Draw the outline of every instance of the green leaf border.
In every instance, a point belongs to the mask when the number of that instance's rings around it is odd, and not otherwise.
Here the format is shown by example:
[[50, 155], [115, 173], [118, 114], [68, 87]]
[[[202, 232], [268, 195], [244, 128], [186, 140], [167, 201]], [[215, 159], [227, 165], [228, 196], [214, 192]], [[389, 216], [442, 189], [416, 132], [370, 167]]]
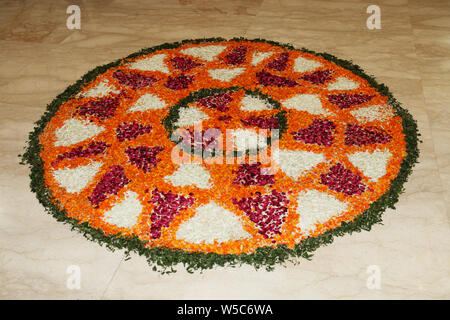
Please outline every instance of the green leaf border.
[[21, 156], [21, 164], [30, 165], [30, 187], [46, 210], [50, 214], [58, 221], [71, 225], [71, 230], [77, 230], [90, 240], [106, 246], [109, 250], [124, 249], [128, 260], [131, 252], [145, 256], [150, 266], [156, 271], [163, 273], [175, 272], [174, 265], [183, 264], [187, 271], [191, 273], [196, 270], [211, 269], [215, 266], [238, 266], [244, 264], [251, 264], [257, 269], [264, 268], [269, 271], [274, 270], [275, 266], [287, 261], [298, 263], [298, 257], [310, 259], [313, 251], [321, 246], [332, 243], [335, 236], [341, 236], [347, 233], [359, 232], [363, 230], [369, 231], [374, 224], [381, 223], [381, 217], [386, 208], [393, 208], [404, 188], [403, 186], [412, 170], [413, 165], [418, 162], [419, 151], [418, 146], [420, 135], [417, 128], [417, 123], [393, 96], [386, 86], [377, 82], [373, 76], [368, 75], [358, 66], [349, 61], [340, 59], [327, 53], [317, 53], [306, 48], [296, 49], [291, 45], [260, 39], [233, 38], [227, 41], [239, 41], [263, 42], [289, 49], [314, 54], [345, 68], [364, 79], [382, 95], [388, 97], [388, 103], [402, 119], [402, 124], [405, 136], [407, 154], [401, 165], [400, 171], [396, 178], [392, 180], [391, 188], [362, 214], [356, 217], [352, 222], [346, 223], [319, 236], [307, 238], [293, 248], [289, 248], [285, 245], [279, 245], [275, 247], [260, 247], [250, 254], [228, 254], [224, 255], [212, 253], [192, 252], [187, 252], [183, 250], [163, 247], [146, 248], [144, 243], [136, 236], [125, 238], [119, 234], [107, 236], [100, 230], [90, 227], [87, 222], [81, 223], [77, 220], [67, 216], [65, 210], [61, 210], [52, 198], [50, 190], [45, 186], [43, 162], [40, 156], [41, 145], [39, 141], [39, 137], [46, 125], [54, 115], [62, 104], [72, 98], [83, 86], [111, 68], [127, 62], [136, 57], [164, 49], [176, 48], [188, 43], [200, 44], [218, 42], [228, 40], [223, 38], [205, 38], [164, 44], [141, 50], [126, 57], [93, 69], [59, 95], [48, 105], [45, 113], [35, 124], [34, 130], [29, 134], [29, 138], [25, 152]]
[[[178, 128], [175, 124], [179, 117], [180, 108], [188, 108], [188, 105], [194, 103], [198, 100], [213, 95], [228, 92], [236, 92], [240, 90], [244, 91], [246, 95], [250, 95], [264, 100], [279, 111], [274, 117], [277, 121], [279, 125], [278, 131], [279, 130], [277, 139], [280, 139], [287, 128], [287, 124], [286, 111], [281, 110], [281, 103], [262, 93], [258, 90], [249, 90], [243, 87], [233, 86], [234, 87], [222, 88], [206, 88], [198, 90], [179, 100], [178, 103], [170, 107], [169, 111], [166, 117], [162, 119], [162, 123], [166, 130], [168, 137], [168, 139], [175, 143], [179, 142], [179, 135], [172, 135]], [[191, 154], [196, 154], [206, 158], [206, 157], [215, 156], [215, 150], [205, 151], [201, 149], [189, 148], [182, 148], [183, 150]], [[236, 151], [230, 155], [234, 157], [239, 157], [243, 155], [243, 152]], [[272, 135], [269, 135], [266, 140], [268, 145], [271, 145], [272, 141]], [[246, 150], [246, 154], [255, 154], [256, 150]]]

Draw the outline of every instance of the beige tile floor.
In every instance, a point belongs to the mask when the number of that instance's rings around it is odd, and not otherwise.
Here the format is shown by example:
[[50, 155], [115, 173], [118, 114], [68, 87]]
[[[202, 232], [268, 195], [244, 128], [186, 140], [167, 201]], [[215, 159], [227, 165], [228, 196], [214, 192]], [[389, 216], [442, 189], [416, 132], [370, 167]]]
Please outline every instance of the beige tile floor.
[[[448, 214], [450, 195], [450, 39], [450, 2], [446, 0], [419, 1], [413, 0], [377, 1], [381, 8], [382, 30], [366, 29], [367, 8], [372, 2], [357, 0], [324, 1], [274, 0], [240, 0], [90, 1], [2, 1], [0, 13], [0, 225], [0, 297], [6, 299], [148, 298], [153, 299], [199, 298], [338, 299], [450, 298], [450, 243]], [[21, 152], [28, 134], [51, 100], [82, 75], [97, 65], [104, 64], [145, 47], [183, 39], [215, 36], [230, 37], [264, 38], [331, 53], [345, 59], [351, 59], [388, 86], [417, 120], [422, 136], [420, 163], [416, 167], [395, 210], [387, 210], [383, 224], [375, 226], [373, 231], [344, 236], [328, 246], [318, 249], [313, 260], [278, 268], [273, 272], [255, 271], [250, 267], [213, 270], [191, 276], [181, 269], [176, 275], [162, 276], [151, 271], [140, 256], [125, 262], [122, 252], [111, 252], [84, 239], [47, 215], [29, 189], [28, 168], [18, 165], [17, 155]], [[80, 4], [82, 17], [81, 30], [67, 30], [66, 25], [66, 7], [71, 4]], [[81, 266], [81, 290], [69, 290], [66, 285], [69, 265]], [[381, 269], [381, 290], [367, 289], [367, 267], [375, 264]]]

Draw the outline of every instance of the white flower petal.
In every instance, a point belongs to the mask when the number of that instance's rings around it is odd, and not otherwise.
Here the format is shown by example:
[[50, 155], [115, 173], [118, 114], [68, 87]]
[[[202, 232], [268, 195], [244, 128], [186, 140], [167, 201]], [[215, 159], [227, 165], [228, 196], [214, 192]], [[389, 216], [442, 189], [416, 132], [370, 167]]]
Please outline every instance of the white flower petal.
[[255, 96], [249, 95], [245, 95], [242, 99], [240, 105], [241, 110], [246, 111], [257, 111], [268, 110], [272, 108], [270, 104], [265, 100]]
[[171, 183], [175, 186], [189, 186], [194, 185], [199, 188], [206, 189], [210, 189], [212, 186], [211, 177], [208, 171], [203, 167], [198, 164], [194, 163], [188, 163], [184, 164], [181, 164], [179, 168], [174, 172], [170, 175], [165, 177], [165, 180]]
[[370, 106], [362, 107], [361, 108], [354, 110], [351, 111], [352, 116], [353, 116], [359, 121], [364, 123], [374, 121], [374, 120], [385, 121], [389, 119], [393, 116], [393, 112], [392, 111], [389, 107], [380, 105], [374, 105]]
[[323, 154], [306, 151], [286, 150], [280, 149], [275, 157], [275, 161], [279, 164], [281, 170], [289, 177], [294, 179], [298, 179], [304, 173], [320, 163], [325, 161], [325, 158]]
[[307, 233], [310, 230], [314, 228], [315, 224], [320, 223], [325, 223], [333, 217], [342, 214], [347, 208], [347, 204], [339, 200], [332, 195], [314, 190], [309, 190], [309, 191], [300, 193], [298, 200], [297, 212], [299, 215], [299, 220], [297, 225], [302, 231]]
[[112, 94], [117, 94], [121, 91], [116, 88], [115, 88], [107, 79], [102, 81], [95, 86], [78, 95], [79, 97], [94, 98], [99, 97], [103, 97]]
[[370, 178], [375, 181], [386, 174], [386, 170], [387, 164], [392, 155], [388, 150], [383, 151], [375, 150], [372, 154], [368, 151], [361, 152], [357, 152], [348, 155], [348, 158], [351, 163], [362, 171], [364, 175]]
[[243, 73], [245, 69], [243, 68], [234, 68], [232, 69], [213, 69], [208, 71], [211, 78], [222, 81], [228, 82], [230, 81], [237, 76]]
[[357, 89], [360, 85], [352, 80], [344, 77], [338, 77], [335, 82], [329, 84], [328, 87], [329, 90], [350, 90]]
[[157, 54], [147, 58], [145, 58], [131, 63], [129, 67], [132, 69], [136, 69], [144, 71], [157, 71], [165, 73], [169, 73], [170, 72], [166, 65], [164, 61], [166, 54]]
[[143, 209], [142, 205], [138, 198], [138, 194], [132, 191], [128, 191], [125, 193], [125, 197], [120, 203], [116, 204], [108, 211], [104, 213], [103, 220], [108, 223], [115, 225], [119, 227], [132, 228], [137, 222], [139, 216]]
[[307, 59], [302, 57], [299, 57], [295, 59], [294, 64], [294, 72], [298, 72], [302, 73], [305, 72], [312, 71], [323, 65], [321, 63], [314, 60]]
[[55, 132], [55, 135], [57, 139], [55, 142], [55, 146], [67, 146], [78, 143], [87, 139], [93, 137], [97, 135], [104, 130], [104, 127], [96, 125], [85, 120], [81, 120], [72, 118], [65, 121], [62, 127], [58, 128]]
[[149, 110], [164, 109], [167, 105], [167, 104], [157, 96], [153, 94], [148, 93], [143, 95], [129, 108], [128, 112], [142, 111]]
[[79, 166], [75, 168], [64, 168], [56, 170], [52, 173], [55, 179], [61, 187], [65, 188], [67, 192], [72, 193], [77, 193], [84, 189], [93, 179], [95, 177], [102, 165], [102, 163], [98, 162], [94, 162], [83, 166]]
[[254, 52], [252, 56], [251, 64], [254, 66], [258, 65], [261, 62], [266, 59], [270, 57], [275, 53], [271, 52]]
[[188, 127], [200, 123], [204, 120], [209, 119], [209, 116], [202, 111], [195, 107], [190, 107], [186, 108], [180, 108], [179, 111], [179, 116], [177, 122], [174, 124], [178, 127]]
[[218, 45], [206, 45], [208, 46], [198, 47], [193, 47], [181, 50], [180, 52], [184, 54], [188, 55], [204, 60], [209, 61], [213, 61], [216, 57], [218, 55], [226, 48], [226, 46]]
[[230, 134], [232, 135], [233, 139], [234, 148], [238, 151], [242, 152], [248, 150], [252, 150], [261, 149], [267, 146], [267, 138], [262, 135], [257, 133], [256, 130], [248, 129], [237, 129], [235, 130], [230, 130]]
[[198, 208], [194, 217], [182, 223], [176, 233], [176, 238], [179, 239], [198, 244], [205, 243], [209, 244], [214, 243], [215, 240], [220, 243], [230, 240], [238, 240], [251, 237], [246, 231], [245, 231], [239, 218], [228, 210], [211, 201], [211, 202]]
[[309, 113], [318, 115], [319, 114], [326, 114], [328, 113], [322, 106], [319, 96], [314, 94], [298, 94], [281, 102], [285, 107], [293, 109], [300, 111], [305, 111]]

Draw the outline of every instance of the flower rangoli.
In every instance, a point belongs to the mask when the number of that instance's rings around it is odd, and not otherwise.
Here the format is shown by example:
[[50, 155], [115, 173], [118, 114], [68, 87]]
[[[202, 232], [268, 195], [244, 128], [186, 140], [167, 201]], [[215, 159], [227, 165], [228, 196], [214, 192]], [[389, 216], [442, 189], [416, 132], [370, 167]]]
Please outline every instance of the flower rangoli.
[[204, 39], [164, 45], [148, 49], [94, 70], [56, 99], [30, 137], [30, 145], [23, 159], [32, 166], [32, 188], [49, 211], [59, 219], [70, 223], [87, 235], [109, 245], [145, 254], [150, 262], [165, 268], [183, 262], [188, 269], [209, 268], [216, 264], [252, 263], [256, 266], [272, 266], [293, 256], [306, 256], [335, 235], [366, 229], [380, 220], [381, 213], [396, 201], [408, 174], [417, 157], [417, 130], [414, 121], [384, 87], [350, 63], [326, 54], [319, 54], [272, 42], [240, 39]]

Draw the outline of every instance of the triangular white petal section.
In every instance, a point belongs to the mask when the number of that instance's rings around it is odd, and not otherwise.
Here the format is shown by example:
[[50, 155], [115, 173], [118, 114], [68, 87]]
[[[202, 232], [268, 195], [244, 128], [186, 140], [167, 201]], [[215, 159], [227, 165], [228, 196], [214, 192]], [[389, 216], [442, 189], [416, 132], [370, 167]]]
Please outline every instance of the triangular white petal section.
[[245, 231], [239, 218], [230, 211], [211, 201], [211, 202], [198, 208], [196, 212], [195, 216], [181, 224], [176, 233], [176, 238], [182, 240], [197, 244], [204, 243], [210, 244], [216, 241], [220, 243], [230, 240], [238, 240], [251, 237], [246, 231]]
[[278, 156], [275, 156], [275, 161], [279, 164], [280, 168], [285, 174], [291, 178], [296, 179], [309, 170], [320, 163], [326, 160], [323, 154], [306, 151], [288, 150], [278, 149]]
[[249, 95], [245, 95], [242, 99], [240, 105], [241, 110], [246, 111], [258, 111], [267, 110], [271, 109], [271, 105], [265, 100], [255, 96]]
[[318, 223], [324, 223], [331, 219], [332, 217], [337, 216], [344, 212], [347, 208], [347, 204], [339, 200], [332, 195], [315, 190], [310, 190], [299, 194], [298, 200], [297, 211], [299, 215], [299, 220], [297, 226], [303, 230], [301, 231], [307, 232], [311, 229]]
[[98, 97], [102, 97], [106, 96], [110, 94], [116, 94], [120, 92], [121, 91], [117, 89], [107, 80], [103, 80], [95, 86], [87, 90], [83, 93], [78, 96], [81, 97], [91, 97], [93, 98]]
[[180, 52], [184, 54], [188, 55], [204, 60], [209, 61], [213, 61], [216, 57], [218, 55], [226, 48], [226, 46], [218, 45], [206, 45], [208, 46], [198, 47], [193, 47], [181, 50]]
[[198, 164], [194, 163], [187, 163], [185, 164], [181, 164], [177, 170], [170, 175], [165, 177], [165, 180], [169, 182], [175, 186], [189, 186], [194, 185], [199, 188], [206, 189], [210, 189], [213, 185], [211, 179], [210, 173], [205, 168]]
[[192, 107], [184, 108], [180, 108], [179, 111], [179, 116], [177, 122], [174, 124], [178, 127], [188, 127], [200, 123], [204, 120], [209, 119], [209, 116], [202, 111], [195, 107], [191, 106]]
[[331, 90], [351, 90], [356, 89], [360, 86], [359, 83], [356, 82], [350, 79], [343, 77], [338, 77], [335, 82], [329, 84], [328, 89]]
[[149, 110], [153, 110], [165, 108], [167, 104], [157, 96], [153, 94], [148, 93], [143, 95], [129, 108], [128, 112], [142, 111]]
[[243, 73], [245, 69], [243, 68], [236, 68], [230, 69], [224, 68], [226, 69], [212, 69], [208, 71], [209, 74], [211, 78], [222, 81], [227, 82], [231, 81], [234, 78], [239, 75]]
[[98, 162], [92, 162], [90, 164], [73, 168], [64, 168], [53, 171], [53, 176], [57, 183], [62, 187], [69, 193], [77, 193], [84, 189], [93, 179], [95, 177], [102, 165], [102, 163]]
[[248, 129], [238, 129], [234, 130], [230, 130], [230, 134], [232, 135], [234, 147], [237, 151], [241, 151], [261, 149], [267, 146], [267, 138], [260, 134], [258, 134], [256, 130]]
[[143, 209], [143, 206], [138, 198], [138, 194], [132, 191], [128, 191], [125, 193], [125, 197], [120, 203], [116, 204], [108, 211], [104, 213], [103, 220], [108, 223], [115, 225], [119, 227], [132, 228], [137, 222], [139, 216]]
[[165, 73], [169, 73], [170, 72], [166, 65], [164, 61], [166, 54], [156, 54], [152, 56], [151, 57], [142, 59], [131, 63], [129, 67], [132, 69], [136, 69], [146, 71], [157, 71]]
[[294, 72], [301, 72], [301, 73], [305, 72], [312, 71], [323, 65], [321, 63], [314, 60], [307, 59], [302, 57], [299, 57], [294, 60]]
[[55, 146], [67, 146], [78, 143], [87, 139], [93, 137], [97, 135], [104, 130], [104, 127], [96, 125], [85, 120], [81, 120], [72, 118], [65, 121], [62, 127], [58, 128], [55, 132], [56, 139]]
[[266, 59], [270, 57], [275, 53], [271, 52], [254, 52], [252, 56], [251, 64], [254, 66], [258, 65], [261, 62]]
[[368, 151], [361, 152], [357, 152], [348, 155], [348, 158], [351, 163], [362, 171], [364, 175], [375, 181], [386, 174], [386, 170], [387, 164], [392, 155], [388, 150], [380, 151], [382, 150], [376, 150], [372, 153]]
[[370, 122], [375, 120], [384, 121], [390, 119], [393, 115], [392, 109], [386, 106], [380, 105], [373, 105], [371, 106], [361, 107], [361, 108], [354, 110], [351, 111], [352, 116], [354, 116], [358, 121], [363, 122]]
[[314, 94], [298, 94], [281, 102], [285, 107], [293, 109], [300, 111], [305, 111], [309, 113], [318, 115], [319, 114], [327, 114], [327, 112], [322, 106], [319, 96]]

